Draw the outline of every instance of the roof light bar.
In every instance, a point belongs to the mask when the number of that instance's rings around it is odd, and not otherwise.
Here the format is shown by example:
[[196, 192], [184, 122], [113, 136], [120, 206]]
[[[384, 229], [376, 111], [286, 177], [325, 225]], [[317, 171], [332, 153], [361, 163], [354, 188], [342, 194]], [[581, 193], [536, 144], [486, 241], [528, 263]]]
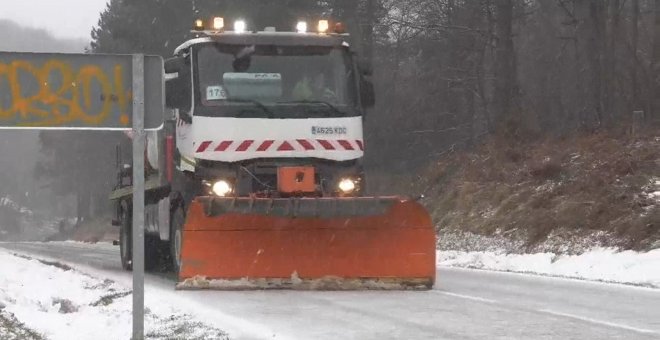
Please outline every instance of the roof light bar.
[[222, 17], [214, 17], [213, 22], [213, 29], [217, 31], [219, 31], [223, 30], [225, 25], [224, 22], [224, 18]]
[[196, 31], [203, 31], [204, 29], [204, 21], [201, 19], [196, 19], [194, 23], [194, 25], [193, 29]]
[[343, 34], [346, 33], [346, 29], [344, 24], [341, 22], [337, 22], [335, 25], [334, 29], [335, 33], [339, 34]]
[[234, 23], [234, 31], [237, 33], [244, 33], [246, 30], [246, 22], [243, 20], [236, 20]]
[[[206, 23], [205, 20], [197, 18], [194, 22], [193, 31], [208, 35], [214, 35], [224, 33], [226, 28], [224, 17], [216, 16]], [[346, 34], [346, 26], [341, 22], [332, 22], [327, 19], [320, 19], [316, 30], [312, 29], [312, 32], [320, 34], [328, 34], [332, 35], [337, 34]], [[244, 33], [248, 32], [247, 23], [245, 19], [236, 19], [233, 25], [234, 33]], [[295, 29], [297, 33], [306, 33], [310, 32], [309, 29], [308, 22], [304, 20], [301, 20], [297, 22]], [[275, 27], [267, 27], [264, 32], [276, 32]]]
[[307, 31], [307, 22], [303, 21], [299, 21], [297, 24], [296, 29], [298, 33], [306, 33]]

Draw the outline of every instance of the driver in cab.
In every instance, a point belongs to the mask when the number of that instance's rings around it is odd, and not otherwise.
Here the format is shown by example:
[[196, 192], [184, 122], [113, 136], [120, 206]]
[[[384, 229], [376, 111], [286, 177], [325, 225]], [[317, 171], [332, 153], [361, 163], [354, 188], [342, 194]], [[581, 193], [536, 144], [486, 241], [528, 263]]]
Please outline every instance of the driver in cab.
[[325, 76], [322, 72], [312, 77], [305, 75], [297, 82], [293, 89], [292, 94], [293, 99], [297, 101], [313, 101], [336, 102], [336, 94], [326, 85]]

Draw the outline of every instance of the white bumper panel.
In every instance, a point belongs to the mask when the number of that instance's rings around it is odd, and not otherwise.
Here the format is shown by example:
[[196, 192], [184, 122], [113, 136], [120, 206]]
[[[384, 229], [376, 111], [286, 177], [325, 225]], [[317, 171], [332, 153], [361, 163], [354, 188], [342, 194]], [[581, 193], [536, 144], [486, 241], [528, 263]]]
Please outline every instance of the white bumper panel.
[[298, 119], [227, 118], [215, 117], [194, 117], [192, 127], [194, 139], [193, 146], [195, 158], [214, 161], [233, 162], [258, 158], [303, 158], [307, 157], [341, 161], [351, 160], [363, 157], [364, 153], [364, 143], [361, 117]]

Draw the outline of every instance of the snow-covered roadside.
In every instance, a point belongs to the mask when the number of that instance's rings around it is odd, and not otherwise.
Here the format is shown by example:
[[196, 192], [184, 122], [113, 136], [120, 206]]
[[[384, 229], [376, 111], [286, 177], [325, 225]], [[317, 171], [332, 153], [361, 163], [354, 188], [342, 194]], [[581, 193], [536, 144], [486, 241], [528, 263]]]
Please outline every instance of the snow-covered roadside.
[[596, 248], [578, 255], [559, 255], [552, 253], [520, 254], [509, 254], [494, 251], [476, 252], [446, 251], [438, 250], [437, 255], [437, 266], [443, 266], [526, 273], [598, 281], [637, 285], [655, 288], [660, 288], [660, 249], [644, 253], [629, 251], [620, 252], [613, 248]]
[[[131, 332], [131, 291], [127, 287], [109, 279], [98, 278], [84, 273], [60, 263], [34, 259], [0, 249], [0, 305], [4, 319], [12, 319], [23, 324], [18, 326], [34, 331], [47, 339], [57, 340], [62, 339], [129, 339]], [[166, 301], [146, 296], [145, 332], [148, 339], [227, 339], [227, 333], [198, 321]]]

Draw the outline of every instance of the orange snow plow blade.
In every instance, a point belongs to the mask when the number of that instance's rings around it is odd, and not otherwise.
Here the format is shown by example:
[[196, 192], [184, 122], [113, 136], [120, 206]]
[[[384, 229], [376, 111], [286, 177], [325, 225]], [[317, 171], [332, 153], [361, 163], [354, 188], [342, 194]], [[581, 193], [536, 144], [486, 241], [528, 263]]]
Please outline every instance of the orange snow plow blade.
[[396, 198], [315, 198], [281, 199], [221, 198], [198, 197], [189, 207], [183, 234], [178, 289], [311, 289], [334, 290], [357, 289], [431, 289], [435, 279], [435, 233], [429, 214], [418, 202]]

